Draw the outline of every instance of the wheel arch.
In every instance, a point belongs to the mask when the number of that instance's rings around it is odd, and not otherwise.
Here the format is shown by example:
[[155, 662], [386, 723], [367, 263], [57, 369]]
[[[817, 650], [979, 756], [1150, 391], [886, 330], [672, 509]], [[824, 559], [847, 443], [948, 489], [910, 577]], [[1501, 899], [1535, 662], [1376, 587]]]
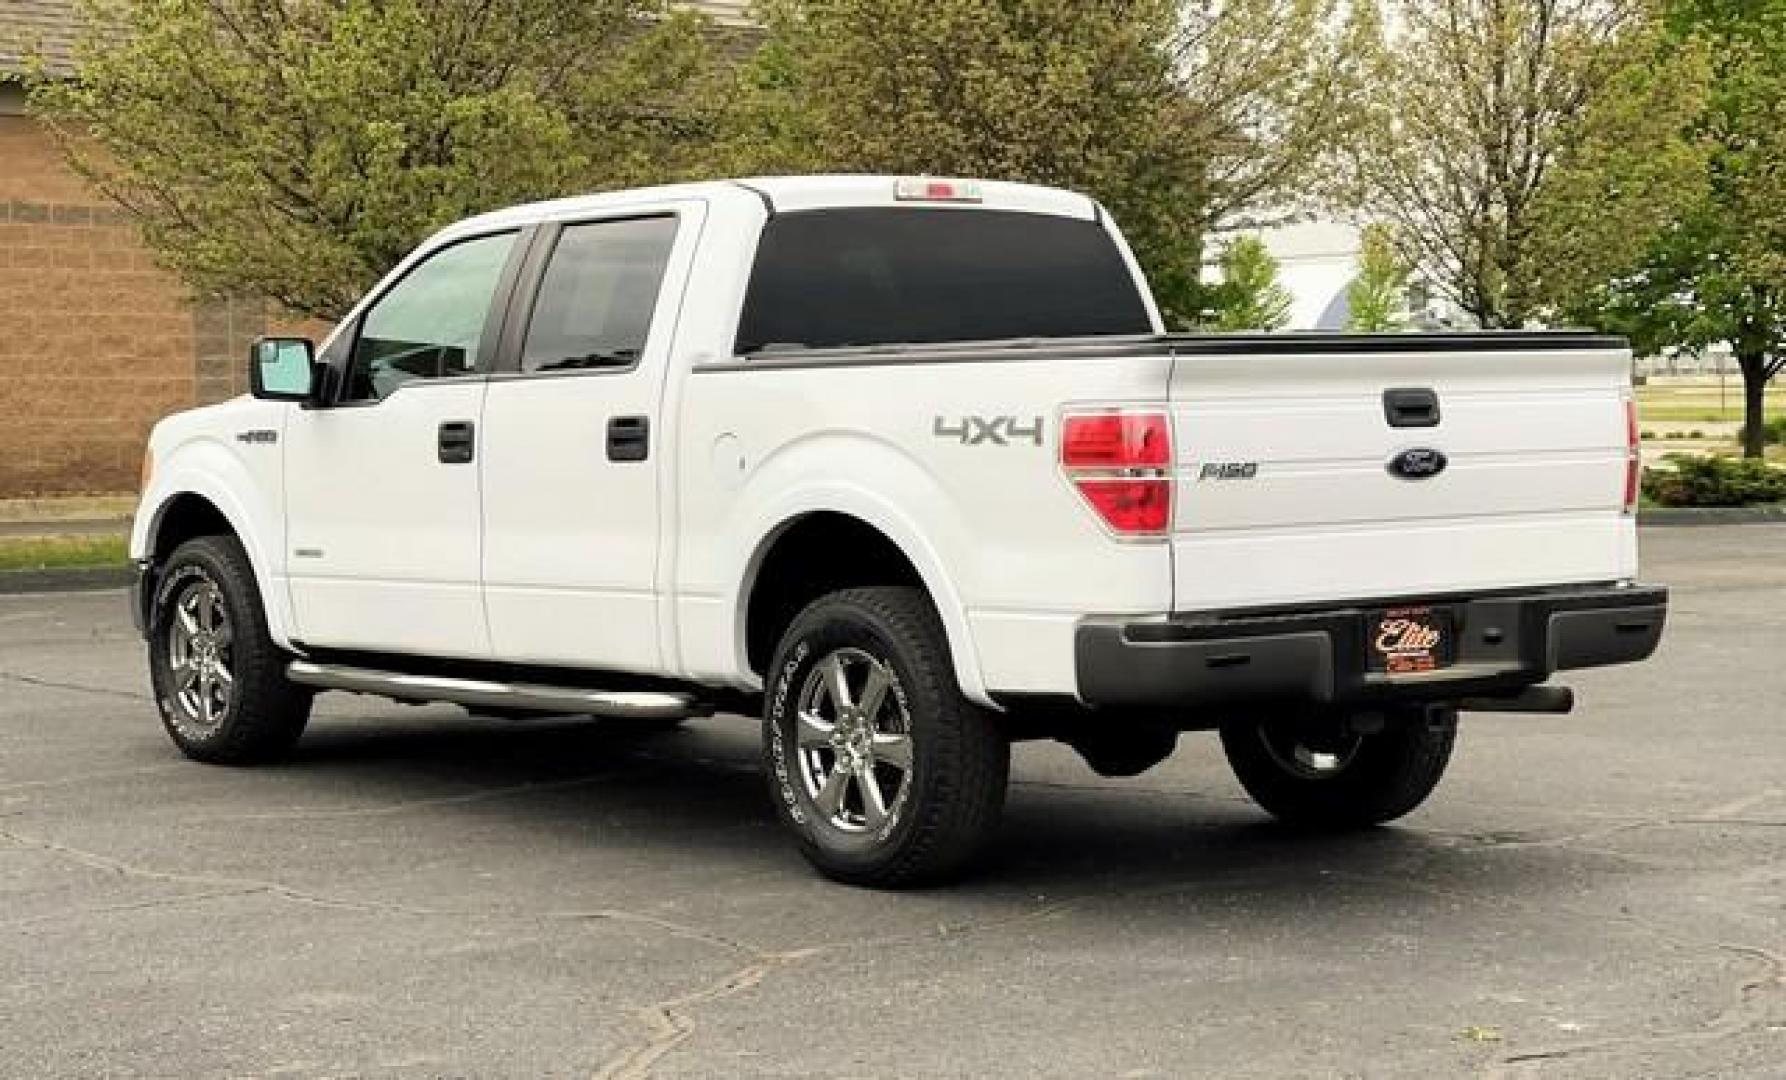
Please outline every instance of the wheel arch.
[[210, 499], [195, 492], [181, 491], [164, 500], [157, 509], [147, 530], [144, 554], [148, 561], [159, 565], [182, 543], [200, 536], [229, 534], [241, 539], [241, 529]]
[[217, 476], [215, 470], [199, 469], [188, 466], [158, 477], [139, 508], [130, 543], [131, 558], [146, 572], [140, 603], [151, 605], [160, 566], [178, 545], [200, 535], [231, 535], [241, 544], [252, 569], [272, 639], [283, 647], [289, 644], [289, 605], [272, 558], [281, 548], [278, 536], [269, 532], [280, 525], [271, 507], [252, 508], [243, 504]]
[[957, 683], [968, 698], [981, 705], [990, 705], [959, 596], [936, 554], [908, 524], [883, 509], [855, 506], [848, 509], [815, 506], [787, 514], [764, 532], [753, 549], [742, 576], [736, 608], [736, 638], [741, 668], [761, 676], [766, 671], [774, 646], [794, 617], [815, 598], [838, 589], [871, 585], [907, 584], [922, 588], [943, 622]]

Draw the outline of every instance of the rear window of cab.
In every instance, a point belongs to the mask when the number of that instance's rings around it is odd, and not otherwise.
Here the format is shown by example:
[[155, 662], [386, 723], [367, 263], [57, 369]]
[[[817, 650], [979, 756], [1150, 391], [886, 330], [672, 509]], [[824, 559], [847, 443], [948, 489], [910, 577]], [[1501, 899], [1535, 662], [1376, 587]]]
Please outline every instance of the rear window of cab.
[[747, 291], [736, 344], [738, 356], [773, 349], [800, 349], [1151, 333], [1152, 327], [1137, 282], [1110, 233], [1098, 222], [1051, 215], [998, 210], [884, 207], [787, 212], [776, 215], [764, 227]]

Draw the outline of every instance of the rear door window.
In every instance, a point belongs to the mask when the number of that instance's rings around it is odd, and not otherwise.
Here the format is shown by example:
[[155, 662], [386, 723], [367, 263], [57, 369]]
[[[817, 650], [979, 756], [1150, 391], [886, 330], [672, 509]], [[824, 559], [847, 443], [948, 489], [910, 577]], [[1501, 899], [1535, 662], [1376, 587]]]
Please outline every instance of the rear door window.
[[806, 348], [1149, 333], [1153, 330], [1138, 286], [1111, 235], [1096, 221], [1006, 211], [895, 207], [834, 209], [777, 214], [764, 226], [735, 345], [740, 355], [775, 347]]
[[673, 215], [567, 225], [559, 234], [538, 291], [523, 348], [521, 367], [524, 373], [598, 369], [626, 369], [637, 363], [645, 345], [676, 232], [676, 219]]

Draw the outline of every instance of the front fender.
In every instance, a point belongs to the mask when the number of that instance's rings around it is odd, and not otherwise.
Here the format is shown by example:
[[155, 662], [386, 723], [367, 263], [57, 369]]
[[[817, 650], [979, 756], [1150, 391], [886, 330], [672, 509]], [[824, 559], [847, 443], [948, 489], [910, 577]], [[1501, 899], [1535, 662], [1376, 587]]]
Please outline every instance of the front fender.
[[169, 508], [180, 496], [194, 496], [209, 502], [225, 519], [248, 555], [259, 588], [271, 638], [282, 647], [290, 647], [290, 599], [284, 584], [285, 570], [281, 495], [278, 489], [276, 463], [271, 469], [272, 479], [250, 468], [233, 449], [214, 437], [203, 436], [181, 443], [163, 458], [158, 457], [154, 476], [141, 501], [133, 524], [129, 550], [132, 559], [140, 564], [151, 557]]

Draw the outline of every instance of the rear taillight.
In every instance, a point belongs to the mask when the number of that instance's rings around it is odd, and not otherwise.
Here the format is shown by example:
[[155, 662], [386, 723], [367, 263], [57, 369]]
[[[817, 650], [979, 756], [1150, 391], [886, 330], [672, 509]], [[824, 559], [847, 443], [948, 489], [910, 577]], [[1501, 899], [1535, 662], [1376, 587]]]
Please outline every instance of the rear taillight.
[[1172, 455], [1169, 419], [1164, 413], [1108, 410], [1067, 415], [1062, 421], [1060, 449], [1061, 463], [1070, 482], [1109, 528], [1123, 537], [1164, 536], [1171, 527], [1172, 482], [1171, 471]]
[[1631, 397], [1624, 400], [1627, 440], [1627, 453], [1623, 502], [1623, 510], [1627, 515], [1636, 512], [1639, 497], [1641, 468], [1641, 445], [1636, 402]]

